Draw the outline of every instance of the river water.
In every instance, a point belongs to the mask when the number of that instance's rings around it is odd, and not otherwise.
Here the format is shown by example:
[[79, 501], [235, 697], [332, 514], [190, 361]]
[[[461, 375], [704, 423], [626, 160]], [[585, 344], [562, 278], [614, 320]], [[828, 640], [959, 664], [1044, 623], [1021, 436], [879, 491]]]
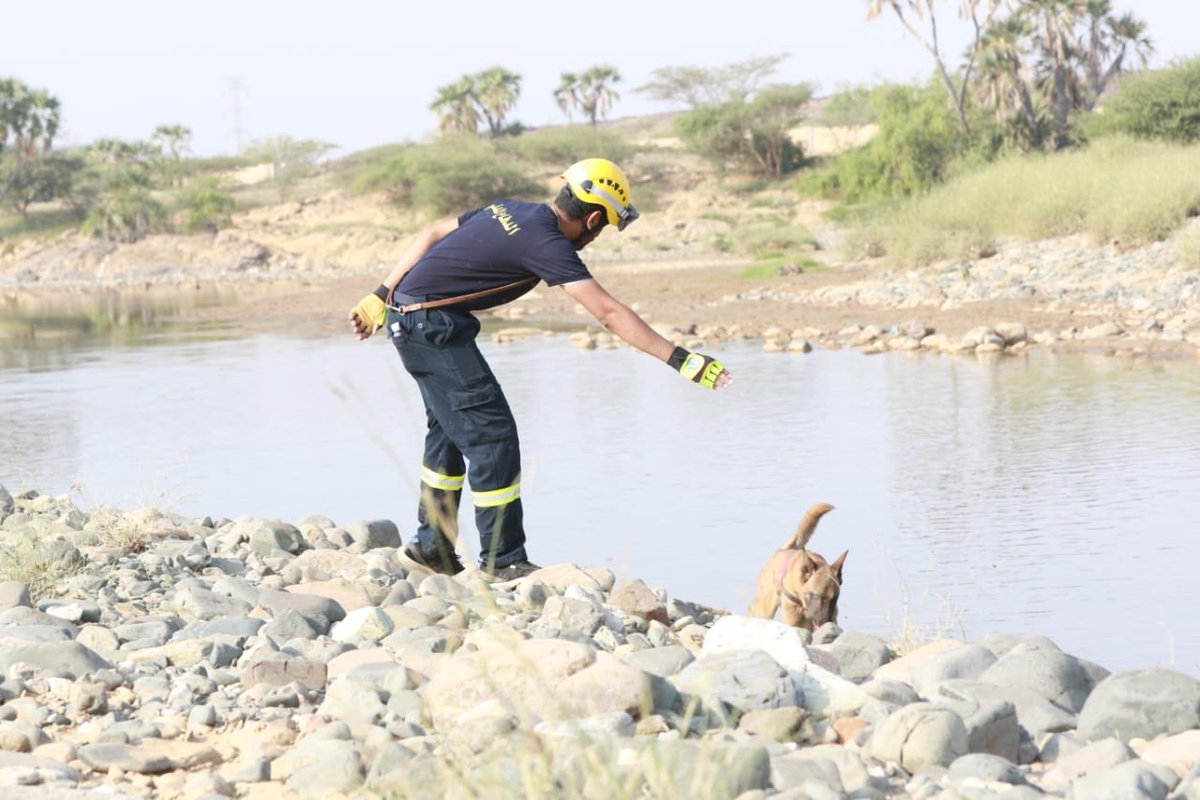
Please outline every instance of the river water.
[[[831, 559], [847, 548], [841, 625], [894, 640], [943, 634], [977, 640], [992, 632], [1045, 634], [1069, 652], [1117, 670], [1162, 665], [1200, 675], [1200, 591], [1196, 587], [1200, 517], [1200, 370], [1193, 361], [1156, 362], [1041, 353], [990, 360], [844, 351], [768, 355], [749, 342], [728, 345], [719, 352], [736, 376], [725, 392], [704, 392], [650, 359], [627, 349], [580, 351], [560, 335], [508, 344], [482, 343], [514, 406], [523, 439], [523, 492], [532, 560], [607, 565], [621, 578], [638, 577], [682, 599], [744, 612], [760, 565], [784, 541], [812, 502], [833, 503], [810, 546]], [[122, 311], [101, 324], [22, 326], [10, 318], [0, 343], [0, 485], [71, 496], [84, 508], [104, 504], [125, 510], [150, 505], [196, 516], [261, 515], [296, 521], [311, 513], [343, 521], [388, 517], [408, 536], [415, 510], [424, 415], [417, 391], [384, 339], [359, 343], [346, 334], [235, 337], [161, 326]], [[469, 507], [463, 509], [464, 551], [477, 551]]]

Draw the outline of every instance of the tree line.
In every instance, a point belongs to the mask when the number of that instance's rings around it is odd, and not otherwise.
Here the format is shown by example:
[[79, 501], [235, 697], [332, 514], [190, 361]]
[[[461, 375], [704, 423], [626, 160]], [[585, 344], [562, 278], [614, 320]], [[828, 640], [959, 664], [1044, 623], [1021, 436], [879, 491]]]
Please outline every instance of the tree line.
[[[787, 54], [768, 55], [721, 66], [668, 66], [657, 69], [634, 91], [683, 109], [674, 119], [675, 130], [687, 148], [722, 168], [778, 180], [807, 166], [805, 182], [848, 200], [915, 194], [946, 178], [960, 164], [993, 160], [1005, 154], [1058, 150], [1086, 143], [1089, 136], [1113, 130], [1190, 142], [1200, 138], [1200, 62], [1186, 62], [1153, 74], [1144, 70], [1154, 49], [1145, 24], [1132, 14], [1115, 12], [1111, 0], [865, 0], [867, 20], [893, 19], [930, 53], [933, 65], [929, 82], [846, 88], [814, 105], [814, 83], [779, 83], [772, 79]], [[48, 90], [31, 88], [15, 78], [0, 78], [0, 203], [25, 216], [33, 203], [55, 200], [81, 219], [85, 230], [110, 238], [136, 238], [164, 225], [167, 215], [158, 198], [172, 190], [188, 212], [186, 225], [189, 230], [219, 228], [234, 203], [212, 178], [197, 178], [188, 160], [191, 131], [181, 125], [163, 125], [140, 141], [102, 140], [63, 152], [54, 149], [62, 108]], [[498, 142], [521, 139], [528, 130], [512, 117], [521, 93], [522, 77], [504, 66], [465, 75], [436, 89], [431, 105], [442, 135]], [[589, 126], [574, 133], [580, 149], [620, 99], [621, 74], [613, 64], [597, 64], [577, 72], [562, 72], [552, 96], [569, 123], [579, 120]], [[816, 112], [826, 124], [877, 122], [880, 132], [870, 144], [825, 163], [807, 157], [793, 138], [794, 129]], [[257, 143], [241, 156], [272, 163], [281, 194], [332, 147], [328, 144], [277, 137]], [[408, 188], [393, 195], [408, 198], [424, 170], [447, 179], [429, 158], [404, 153], [380, 169], [371, 187], [398, 181]], [[950, 8], [971, 27], [971, 41], [960, 54], [946, 53], [939, 38], [940, 16]]]

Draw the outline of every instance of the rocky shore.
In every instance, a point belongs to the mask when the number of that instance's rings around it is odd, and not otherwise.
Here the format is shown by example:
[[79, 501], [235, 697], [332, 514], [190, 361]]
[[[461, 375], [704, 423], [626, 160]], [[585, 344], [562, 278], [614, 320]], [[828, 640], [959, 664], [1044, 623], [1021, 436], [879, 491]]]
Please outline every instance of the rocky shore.
[[293, 523], [255, 517], [189, 519], [158, 510], [79, 509], [69, 498], [0, 490], [0, 795], [7, 799], [108, 797], [721, 798], [1200, 798], [1200, 679], [1160, 668], [1115, 673], [1064, 652], [1045, 636], [993, 634], [979, 642], [936, 639], [906, 652], [872, 634], [825, 626], [811, 633], [730, 613], [587, 565], [557, 564], [509, 584], [490, 583], [474, 568], [455, 578], [407, 570], [395, 558], [401, 532], [388, 520], [337, 523], [316, 515]]

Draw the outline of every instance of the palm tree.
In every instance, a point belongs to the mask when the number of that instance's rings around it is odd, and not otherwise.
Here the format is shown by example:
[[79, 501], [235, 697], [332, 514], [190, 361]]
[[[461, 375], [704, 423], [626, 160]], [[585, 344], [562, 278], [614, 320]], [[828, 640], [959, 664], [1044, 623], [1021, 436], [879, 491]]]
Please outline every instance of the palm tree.
[[31, 155], [39, 145], [43, 153], [50, 151], [54, 137], [57, 133], [60, 120], [60, 102], [46, 91], [39, 89], [29, 93], [27, 145], [28, 151]]
[[472, 83], [469, 77], [465, 76], [456, 81], [438, 88], [436, 98], [429, 108], [439, 114], [439, 129], [443, 132], [477, 133], [480, 120], [480, 114], [475, 102]]
[[581, 73], [562, 73], [559, 86], [554, 93], [555, 100], [570, 120], [572, 107], [578, 108], [594, 128], [598, 119], [606, 116], [619, 96], [613, 85], [621, 81], [621, 76], [615, 67], [605, 64], [598, 64]]
[[565, 114], [569, 122], [572, 121], [572, 108], [579, 104], [579, 97], [580, 79], [578, 74], [569, 72], [561, 73], [559, 86], [554, 91], [553, 96], [558, 106]]
[[1042, 144], [1042, 121], [1030, 90], [1029, 77], [1023, 62], [1023, 42], [1029, 31], [1028, 23], [1020, 16], [1014, 15], [992, 24], [980, 40], [978, 71], [974, 82], [975, 98], [983, 107], [991, 109], [995, 118], [1005, 129], [1008, 134], [1023, 147], [1040, 148]]
[[486, 122], [493, 137], [501, 135], [504, 130], [504, 125], [507, 115], [515, 106], [520, 94], [521, 76], [502, 67], [495, 67], [473, 76], [472, 95], [479, 110]]
[[179, 124], [161, 125], [154, 130], [151, 138], [154, 143], [166, 151], [172, 161], [178, 161], [181, 157], [190, 147], [192, 132], [190, 128]]
[[1110, 47], [1115, 53], [1107, 68], [1093, 87], [1093, 98], [1097, 98], [1111, 80], [1121, 74], [1130, 48], [1139, 65], [1143, 68], [1147, 67], [1150, 56], [1155, 49], [1151, 39], [1146, 34], [1146, 23], [1136, 18], [1127, 12], [1119, 17], [1107, 17], [1105, 23], [1109, 30]]
[[1072, 110], [1080, 105], [1080, 94], [1079, 80], [1074, 65], [1080, 50], [1075, 34], [1075, 27], [1087, 11], [1086, 0], [1027, 0], [1021, 10], [1034, 26], [1035, 39], [1043, 58], [1039, 68], [1044, 89], [1051, 102], [1054, 122], [1054, 146], [1061, 149], [1069, 144], [1069, 117]]

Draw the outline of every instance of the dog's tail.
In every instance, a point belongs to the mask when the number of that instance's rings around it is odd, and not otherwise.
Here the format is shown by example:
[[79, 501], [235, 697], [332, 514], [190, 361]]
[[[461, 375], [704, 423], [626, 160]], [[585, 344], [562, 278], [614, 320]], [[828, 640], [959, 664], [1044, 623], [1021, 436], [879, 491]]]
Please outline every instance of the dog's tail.
[[814, 532], [821, 517], [833, 509], [832, 505], [825, 503], [819, 503], [812, 506], [798, 525], [791, 539], [785, 547], [792, 549], [804, 549]]

